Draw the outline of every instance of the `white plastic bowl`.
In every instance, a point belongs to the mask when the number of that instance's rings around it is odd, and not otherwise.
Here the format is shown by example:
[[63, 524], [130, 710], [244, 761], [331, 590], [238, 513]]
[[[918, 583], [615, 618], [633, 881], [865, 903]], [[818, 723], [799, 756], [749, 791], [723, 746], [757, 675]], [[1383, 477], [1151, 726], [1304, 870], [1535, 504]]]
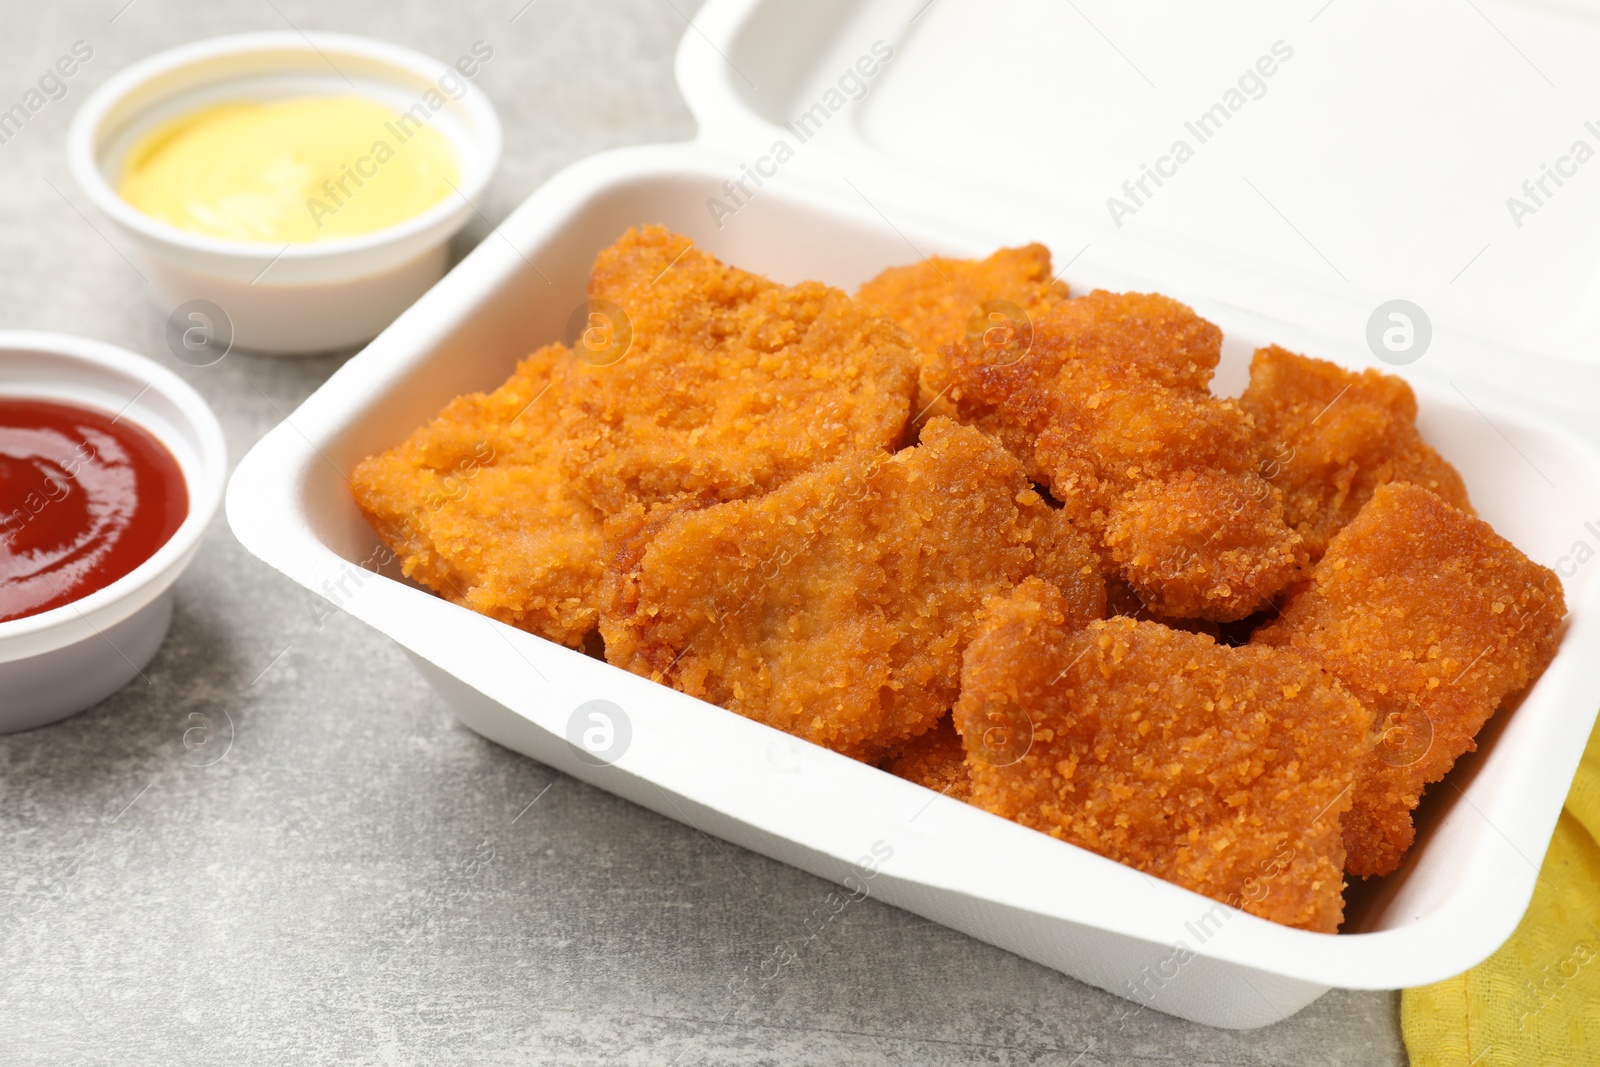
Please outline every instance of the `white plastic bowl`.
[[[235, 346], [264, 352], [285, 354], [324, 351], [368, 341], [440, 278], [447, 264], [449, 239], [478, 211], [474, 204], [499, 164], [502, 126], [488, 97], [452, 65], [384, 42], [336, 34], [258, 33], [215, 38], [164, 52], [136, 64], [99, 87], [76, 113], [68, 137], [68, 161], [77, 184], [127, 243], [159, 309], [166, 315], [193, 299], [209, 301], [227, 313]], [[449, 94], [428, 122], [451, 142], [460, 166], [458, 192], [411, 219], [364, 236], [284, 245], [233, 241], [188, 232], [138, 212], [114, 191], [125, 155], [140, 136], [161, 123], [206, 105], [231, 100], [266, 100], [319, 95], [363, 94], [404, 112], [451, 75], [460, 97]]]
[[189, 514], [166, 543], [127, 575], [69, 604], [0, 624], [0, 734], [29, 729], [65, 718], [102, 700], [140, 673], [153, 657], [166, 634], [172, 611], [170, 587], [191, 561], [219, 505], [227, 474], [226, 448], [220, 426], [206, 402], [177, 376], [147, 359], [116, 346], [61, 334], [0, 330], [0, 397], [48, 400], [98, 410], [128, 420], [154, 435], [173, 454], [186, 481]]

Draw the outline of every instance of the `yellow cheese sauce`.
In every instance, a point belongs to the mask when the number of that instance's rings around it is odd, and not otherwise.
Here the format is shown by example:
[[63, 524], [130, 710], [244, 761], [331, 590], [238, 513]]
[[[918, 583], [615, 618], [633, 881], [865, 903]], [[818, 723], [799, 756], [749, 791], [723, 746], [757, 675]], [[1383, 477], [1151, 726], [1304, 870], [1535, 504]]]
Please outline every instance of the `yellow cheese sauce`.
[[141, 138], [127, 156], [117, 192], [138, 211], [190, 232], [246, 242], [301, 243], [367, 234], [405, 221], [445, 199], [459, 180], [456, 159], [447, 138], [410, 112], [401, 114], [376, 101], [355, 95], [262, 102], [223, 102], [168, 121]]

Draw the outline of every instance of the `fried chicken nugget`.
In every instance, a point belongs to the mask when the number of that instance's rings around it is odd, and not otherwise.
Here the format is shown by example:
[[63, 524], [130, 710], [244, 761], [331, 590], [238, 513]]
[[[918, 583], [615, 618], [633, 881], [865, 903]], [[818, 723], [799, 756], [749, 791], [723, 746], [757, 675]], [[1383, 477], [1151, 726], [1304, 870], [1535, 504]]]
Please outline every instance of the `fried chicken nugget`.
[[1050, 481], [1035, 455], [1035, 444], [1056, 418], [1051, 403], [1060, 393], [1082, 391], [1104, 369], [1204, 396], [1221, 353], [1221, 331], [1182, 304], [1158, 294], [1095, 292], [1059, 303], [1035, 320], [1030, 334], [1016, 336], [1010, 346], [947, 345], [940, 353], [950, 379], [948, 397], [956, 406], [960, 420], [976, 426], [1005, 442], [1037, 483]]
[[1250, 417], [1233, 401], [1214, 398], [1207, 387], [1220, 357], [1221, 332], [1180, 303], [1158, 295], [1097, 292], [1059, 304], [1033, 326], [1030, 349], [996, 360], [992, 354], [950, 345], [945, 351], [955, 384], [950, 392], [963, 420], [998, 435], [1065, 506], [1074, 523], [1092, 537], [1153, 612], [1165, 617], [1233, 621], [1253, 613], [1297, 576], [1306, 559], [1297, 534], [1285, 524], [1280, 494], [1261, 478]]
[[[1068, 288], [1053, 277], [1050, 250], [1040, 243], [1001, 249], [981, 261], [933, 257], [913, 265], [889, 268], [860, 287], [855, 298], [882, 309], [911, 336], [922, 362], [916, 410], [928, 418], [937, 415], [955, 416], [955, 407], [945, 396], [951, 384], [949, 369], [940, 352], [945, 345], [964, 343], [974, 316], [987, 303], [1003, 300], [1015, 306], [1015, 312], [1005, 308], [991, 309], [1004, 320], [1010, 320], [1019, 311], [1025, 325], [1068, 297]], [[1017, 328], [1017, 322], [1000, 321], [1001, 329]]]
[[609, 662], [858, 759], [877, 760], [933, 726], [956, 699], [961, 653], [980, 604], [1028, 576], [1040, 573], [1063, 587], [1076, 615], [1097, 619], [1104, 611], [1104, 581], [1092, 552], [1030, 486], [1012, 456], [981, 432], [937, 418], [929, 423], [918, 446], [893, 455], [859, 455], [813, 471], [764, 496], [695, 510], [661, 511], [620, 524], [602, 601], [601, 629]]
[[362, 461], [353, 472], [350, 489], [371, 526], [401, 560], [403, 572], [451, 601], [573, 648], [595, 629], [603, 556], [603, 516], [569, 491], [561, 469], [556, 396], [574, 357], [561, 345], [551, 345], [534, 353], [493, 393], [461, 396], [397, 447]]
[[946, 714], [931, 729], [912, 740], [886, 767], [893, 774], [958, 800], [967, 801], [971, 794], [971, 781], [966, 766], [966, 750], [950, 716]]
[[1099, 621], [1069, 633], [1059, 592], [1032, 580], [987, 608], [963, 659], [962, 690], [953, 718], [966, 746], [974, 805], [1275, 922], [1334, 933], [1343, 917], [1343, 851], [1339, 817], [1368, 749], [1369, 713], [1324, 671], [1291, 651], [1217, 646], [1210, 638], [1124, 618]]
[[598, 256], [590, 295], [621, 307], [604, 311], [621, 360], [553, 345], [536, 352], [495, 394], [461, 397], [400, 447], [362, 462], [352, 478], [352, 492], [373, 526], [401, 558], [405, 573], [459, 604], [570, 646], [577, 647], [596, 625], [605, 517], [635, 506], [690, 497], [701, 503], [763, 492], [819, 464], [856, 451], [897, 447], [905, 432], [918, 363], [899, 327], [841, 293], [812, 282], [790, 288], [719, 263], [659, 226], [630, 231]]
[[1463, 512], [1473, 514], [1463, 481], [1455, 469], [1422, 439], [1416, 428], [1417, 406], [1413, 392], [1403, 379], [1374, 370], [1353, 373], [1328, 362], [1305, 357], [1272, 345], [1253, 354], [1249, 384], [1240, 403], [1254, 418], [1258, 447], [1268, 479], [1283, 492], [1286, 522], [1300, 533], [1312, 561], [1320, 559], [1332, 537], [1355, 517], [1379, 485], [1399, 481], [1420, 484]]
[[1425, 488], [1400, 482], [1379, 486], [1357, 516], [1334, 537], [1306, 587], [1288, 600], [1281, 617], [1255, 633], [1251, 644], [1291, 648], [1325, 667], [1373, 711], [1378, 740], [1354, 789], [1354, 804], [1343, 820], [1350, 874], [1384, 875], [1396, 869], [1416, 836], [1411, 814], [1427, 784], [1441, 780], [1459, 756], [1476, 748], [1474, 737], [1503, 701], [1535, 679], [1555, 654], [1558, 628], [1567, 610], [1560, 581], [1552, 571], [1532, 562], [1486, 523], [1461, 512]]
[[918, 360], [903, 332], [891, 320], [837, 290], [812, 281], [789, 287], [721, 263], [659, 225], [630, 230], [597, 257], [589, 287], [591, 307], [618, 306], [632, 341], [620, 359], [603, 366], [580, 365], [564, 410], [562, 429], [568, 441], [564, 468], [575, 490], [608, 515], [637, 503], [652, 504], [687, 497], [709, 502], [736, 499], [767, 491], [821, 463], [863, 450], [892, 450], [902, 444], [916, 387]]

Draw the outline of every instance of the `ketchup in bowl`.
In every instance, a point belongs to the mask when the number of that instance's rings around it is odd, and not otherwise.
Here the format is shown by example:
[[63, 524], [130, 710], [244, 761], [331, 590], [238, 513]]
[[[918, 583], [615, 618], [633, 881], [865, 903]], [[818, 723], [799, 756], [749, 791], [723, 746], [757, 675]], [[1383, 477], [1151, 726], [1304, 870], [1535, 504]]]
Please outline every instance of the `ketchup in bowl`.
[[29, 616], [73, 602], [118, 580], [154, 554], [181, 525], [190, 508], [184, 476], [173, 456], [155, 437], [130, 422], [88, 409], [47, 401], [0, 397], [0, 623]]

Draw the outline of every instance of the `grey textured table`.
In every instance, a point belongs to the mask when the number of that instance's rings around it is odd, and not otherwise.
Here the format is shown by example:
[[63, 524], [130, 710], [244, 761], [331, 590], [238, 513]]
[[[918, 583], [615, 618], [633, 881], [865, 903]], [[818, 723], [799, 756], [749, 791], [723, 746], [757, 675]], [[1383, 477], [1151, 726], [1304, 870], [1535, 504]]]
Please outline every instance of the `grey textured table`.
[[[0, 1031], [0, 1064], [717, 1063], [1404, 1064], [1394, 994], [1331, 993], [1288, 1022], [1252, 1033], [1219, 1032], [1147, 1011], [1124, 1019], [1127, 1002], [870, 899], [807, 941], [801, 925], [832, 887], [803, 873], [717, 842], [499, 748], [459, 726], [391, 643], [309, 597], [245, 553], [219, 518], [195, 564], [179, 583], [173, 632], [142, 680], [74, 720], [0, 741]], [[235, 353], [211, 368], [192, 369], [171, 358], [140, 279], [92, 225], [63, 162], [70, 113], [96, 83], [152, 52], [215, 33], [295, 27], [372, 34], [448, 58], [482, 38], [497, 52], [478, 80], [503, 112], [506, 158], [482, 208], [495, 222], [559, 167], [612, 145], [688, 138], [694, 127], [671, 78], [674, 48], [694, 7], [683, 0], [539, 0], [515, 19], [523, 0], [482, 3], [133, 0], [36, 4], [0, 1], [0, 94], [8, 103], [78, 38], [96, 49], [65, 100], [52, 103], [0, 151], [0, 326], [79, 332], [158, 357], [197, 386], [221, 416], [234, 460], [333, 371], [339, 359], [270, 360]], [[227, 756], [204, 768], [186, 764], [183, 733], [210, 704], [226, 708], [234, 730]], [[782, 942], [800, 954], [776, 979], [729, 992]], [[481, 220], [458, 240], [458, 254], [487, 234]]]

